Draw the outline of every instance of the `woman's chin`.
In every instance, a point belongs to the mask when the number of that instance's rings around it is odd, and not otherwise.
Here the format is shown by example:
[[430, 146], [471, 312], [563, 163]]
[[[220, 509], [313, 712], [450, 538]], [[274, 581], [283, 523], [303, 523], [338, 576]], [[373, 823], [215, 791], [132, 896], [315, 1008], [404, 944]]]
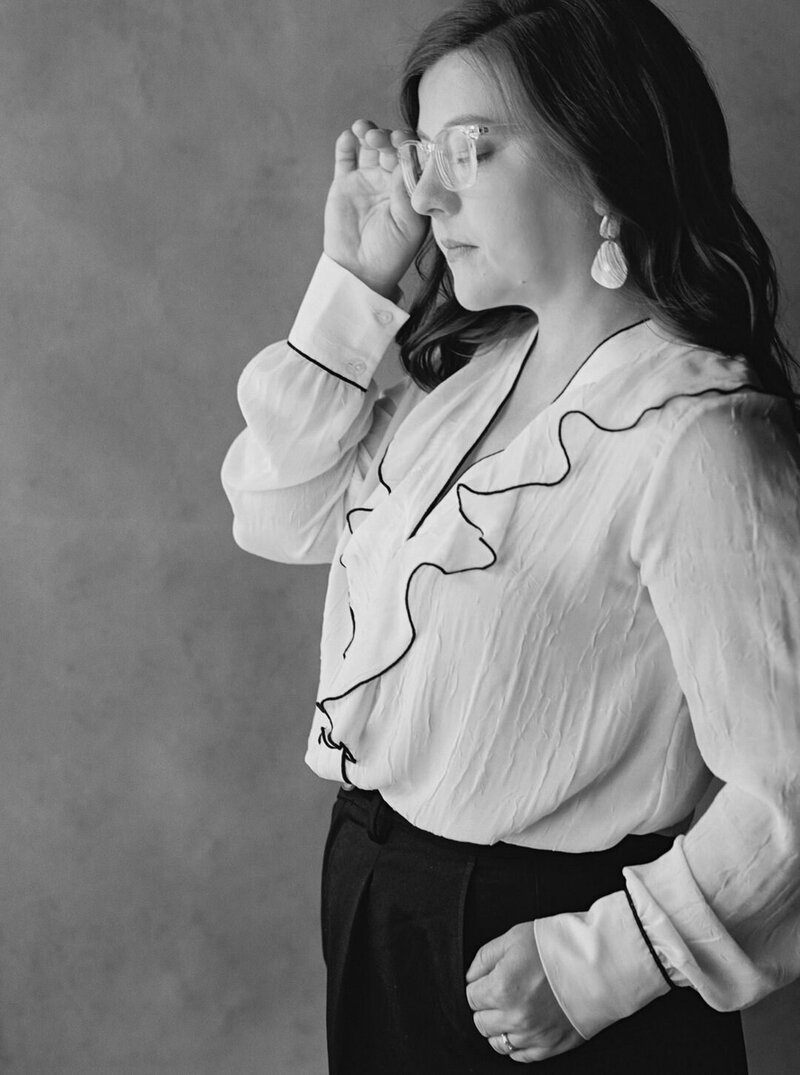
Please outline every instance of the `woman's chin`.
[[477, 292], [473, 289], [454, 286], [454, 295], [462, 308], [471, 312], [478, 312], [496, 308], [508, 304], [498, 296], [492, 296], [487, 291]]
[[460, 280], [454, 274], [453, 291], [455, 297], [462, 308], [471, 312], [477, 312], [506, 307], [523, 307], [535, 312], [534, 308], [527, 295], [521, 295], [510, 289], [469, 286], [468, 281]]
[[466, 310], [473, 312], [489, 309], [499, 304], [492, 300], [489, 289], [485, 287], [477, 287], [461, 277], [461, 273], [455, 272], [453, 276], [453, 292], [460, 305]]
[[454, 295], [461, 307], [469, 312], [478, 312], [493, 309], [500, 307], [520, 304], [508, 291], [510, 290], [466, 270], [466, 266], [451, 267]]

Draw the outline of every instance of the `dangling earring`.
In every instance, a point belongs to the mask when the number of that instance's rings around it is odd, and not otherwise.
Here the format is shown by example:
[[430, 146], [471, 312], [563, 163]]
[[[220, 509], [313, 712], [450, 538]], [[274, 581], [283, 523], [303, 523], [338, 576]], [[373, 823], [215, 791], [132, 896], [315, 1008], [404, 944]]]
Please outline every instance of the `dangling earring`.
[[600, 235], [604, 240], [598, 250], [591, 268], [591, 275], [594, 281], [605, 288], [616, 289], [620, 287], [625, 283], [628, 273], [628, 265], [621, 247], [617, 241], [620, 230], [619, 220], [610, 215], [604, 215], [600, 227]]

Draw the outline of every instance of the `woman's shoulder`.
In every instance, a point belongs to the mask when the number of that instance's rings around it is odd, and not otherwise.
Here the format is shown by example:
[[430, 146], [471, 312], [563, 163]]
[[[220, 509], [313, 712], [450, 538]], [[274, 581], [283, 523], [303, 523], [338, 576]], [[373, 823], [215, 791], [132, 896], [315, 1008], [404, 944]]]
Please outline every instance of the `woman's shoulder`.
[[647, 321], [627, 340], [620, 340], [615, 355], [604, 355], [605, 373], [586, 385], [594, 407], [601, 410], [606, 418], [617, 425], [646, 422], [649, 427], [658, 427], [663, 435], [695, 415], [726, 409], [725, 402], [733, 403], [744, 394], [755, 403], [747, 412], [768, 412], [780, 400], [765, 392], [757, 375], [744, 356], [729, 355], [680, 340], [652, 321]]
[[642, 364], [638, 406], [646, 406], [653, 462], [659, 470], [682, 475], [689, 483], [703, 474], [714, 476], [714, 483], [726, 482], [741, 489], [749, 480], [767, 485], [790, 483], [796, 488], [800, 466], [800, 446], [789, 401], [766, 390], [747, 358], [691, 345], [662, 333], [662, 341]]
[[747, 359], [740, 355], [729, 355], [682, 341], [649, 321], [619, 338], [585, 368], [572, 391], [566, 394], [554, 419], [561, 424], [566, 412], [581, 412], [602, 438], [606, 432], [626, 432], [626, 437], [611, 439], [620, 454], [620, 464], [633, 470], [647, 472], [668, 456], [682, 467], [697, 465], [730, 468], [738, 465], [754, 471], [762, 468], [770, 454], [778, 459], [777, 467], [796, 466], [798, 441], [789, 402], [765, 390]]

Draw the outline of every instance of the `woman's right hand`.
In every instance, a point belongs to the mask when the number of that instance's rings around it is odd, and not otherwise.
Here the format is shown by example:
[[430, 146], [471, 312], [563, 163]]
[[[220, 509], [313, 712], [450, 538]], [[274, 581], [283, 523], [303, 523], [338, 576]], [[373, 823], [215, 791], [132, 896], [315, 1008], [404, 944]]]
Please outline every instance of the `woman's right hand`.
[[324, 252], [372, 289], [390, 299], [395, 296], [399, 283], [420, 247], [427, 230], [428, 220], [414, 211], [404, 185], [396, 147], [404, 140], [414, 136], [408, 132], [383, 130], [370, 121], [358, 120], [336, 140], [334, 179], [328, 195], [325, 210]]

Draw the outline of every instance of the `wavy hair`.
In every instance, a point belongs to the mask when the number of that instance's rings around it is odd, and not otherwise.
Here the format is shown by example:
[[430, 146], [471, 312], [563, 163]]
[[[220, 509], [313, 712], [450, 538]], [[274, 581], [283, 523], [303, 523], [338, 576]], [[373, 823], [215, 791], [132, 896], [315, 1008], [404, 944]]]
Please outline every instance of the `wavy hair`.
[[[800, 425], [790, 373], [797, 366], [776, 329], [778, 286], [774, 262], [767, 242], [734, 190], [727, 128], [717, 97], [693, 48], [666, 15], [649, 0], [474, 0], [433, 20], [409, 55], [402, 76], [401, 105], [405, 123], [416, 129], [419, 113], [418, 89], [422, 75], [442, 57], [463, 50], [497, 86], [512, 114], [543, 135], [556, 167], [605, 201], [621, 221], [619, 242], [629, 263], [629, 279], [648, 315], [683, 340], [700, 347], [746, 357], [766, 390], [789, 399]], [[422, 281], [406, 323], [397, 335], [402, 362], [417, 384], [430, 389], [468, 362], [479, 346], [520, 333], [534, 324], [534, 314], [520, 306], [468, 312], [456, 301], [448, 264], [429, 235], [415, 262]]]

